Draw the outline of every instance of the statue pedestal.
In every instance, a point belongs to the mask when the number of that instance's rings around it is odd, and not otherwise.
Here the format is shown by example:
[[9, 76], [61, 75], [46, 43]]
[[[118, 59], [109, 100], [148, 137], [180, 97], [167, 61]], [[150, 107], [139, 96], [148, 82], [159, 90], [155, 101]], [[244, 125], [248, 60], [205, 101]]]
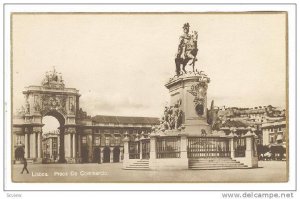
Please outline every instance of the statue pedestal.
[[175, 104], [179, 104], [179, 109], [183, 110], [183, 124], [185, 127], [185, 131], [188, 136], [197, 136], [205, 134], [209, 134], [211, 132], [211, 128], [207, 121], [207, 90], [208, 84], [210, 80], [204, 73], [199, 73], [189, 72], [189, 73], [174, 77], [169, 80], [165, 86], [169, 89], [170, 95], [170, 106], [175, 106]]

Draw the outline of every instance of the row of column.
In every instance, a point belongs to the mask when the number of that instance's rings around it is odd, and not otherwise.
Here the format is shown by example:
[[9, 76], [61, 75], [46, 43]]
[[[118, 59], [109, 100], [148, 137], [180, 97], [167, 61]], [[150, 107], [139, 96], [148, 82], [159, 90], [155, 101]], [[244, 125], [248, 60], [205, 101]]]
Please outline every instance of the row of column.
[[[109, 147], [110, 151], [110, 156], [109, 154], [110, 158], [110, 162], [109, 160], [110, 163], [114, 162], [114, 151], [115, 147]], [[100, 163], [103, 163], [104, 156], [104, 152], [105, 146], [103, 149], [101, 146], [100, 151]], [[123, 152], [121, 147], [119, 147], [120, 153], [119, 152], [119, 156], [118, 159], [119, 157], [119, 162], [122, 162], [122, 156]]]
[[[25, 144], [25, 152], [24, 156], [26, 159], [31, 158], [42, 158], [42, 132], [35, 132], [31, 133], [25, 133], [24, 146]], [[64, 145], [65, 157], [68, 158], [75, 158], [76, 156], [76, 137], [75, 133], [64, 134]]]
[[24, 153], [25, 158], [42, 158], [42, 137], [41, 132], [35, 132], [31, 133], [25, 133], [25, 155]]
[[[27, 159], [41, 159], [42, 157], [42, 132], [26, 132], [25, 134], [25, 138], [24, 142], [25, 146], [25, 152], [24, 157]], [[64, 148], [64, 155], [66, 160], [73, 159], [81, 157], [81, 154], [80, 154], [82, 146], [81, 143], [81, 135], [77, 135], [74, 133], [65, 133], [63, 142]], [[110, 147], [110, 162], [113, 162], [114, 154], [114, 147]], [[101, 163], [104, 156], [103, 151], [104, 148], [100, 148], [100, 157]], [[122, 154], [123, 152], [121, 147], [120, 148], [119, 159], [121, 162], [122, 158]], [[90, 152], [93, 153], [92, 149]]]
[[64, 135], [64, 144], [65, 154], [65, 158], [75, 158], [76, 156], [76, 137], [75, 133], [69, 133]]

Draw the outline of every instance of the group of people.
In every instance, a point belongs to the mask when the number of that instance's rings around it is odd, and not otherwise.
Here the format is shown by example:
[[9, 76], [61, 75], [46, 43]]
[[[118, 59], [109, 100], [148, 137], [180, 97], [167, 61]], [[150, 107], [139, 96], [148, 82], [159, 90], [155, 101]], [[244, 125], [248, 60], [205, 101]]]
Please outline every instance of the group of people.
[[166, 106], [164, 112], [164, 114], [161, 121], [161, 130], [168, 130], [177, 129], [182, 125], [183, 121], [183, 112], [180, 108], [180, 106], [181, 104], [179, 100], [174, 106], [169, 106], [171, 107]]

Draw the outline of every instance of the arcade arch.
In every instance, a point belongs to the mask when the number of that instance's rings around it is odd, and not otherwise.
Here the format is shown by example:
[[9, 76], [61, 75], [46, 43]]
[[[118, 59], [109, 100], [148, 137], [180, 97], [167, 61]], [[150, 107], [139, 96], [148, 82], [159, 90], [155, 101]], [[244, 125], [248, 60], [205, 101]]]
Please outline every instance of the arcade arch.
[[62, 114], [61, 114], [56, 111], [51, 111], [47, 113], [42, 117], [42, 122], [44, 125], [42, 128], [42, 151], [43, 163], [59, 163], [57, 162], [63, 163], [67, 160], [65, 160], [64, 144], [64, 130], [65, 120]]

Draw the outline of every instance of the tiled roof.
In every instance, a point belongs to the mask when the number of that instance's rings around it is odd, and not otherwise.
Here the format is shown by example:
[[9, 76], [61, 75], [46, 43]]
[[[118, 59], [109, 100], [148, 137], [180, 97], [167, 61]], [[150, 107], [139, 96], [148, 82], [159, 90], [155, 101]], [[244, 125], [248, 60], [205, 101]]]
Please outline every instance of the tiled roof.
[[102, 115], [99, 115], [92, 117], [92, 120], [97, 123], [103, 123], [122, 124], [134, 124], [151, 125], [155, 125], [159, 124], [159, 118], [151, 117], [139, 117], [121, 116], [110, 116]]

